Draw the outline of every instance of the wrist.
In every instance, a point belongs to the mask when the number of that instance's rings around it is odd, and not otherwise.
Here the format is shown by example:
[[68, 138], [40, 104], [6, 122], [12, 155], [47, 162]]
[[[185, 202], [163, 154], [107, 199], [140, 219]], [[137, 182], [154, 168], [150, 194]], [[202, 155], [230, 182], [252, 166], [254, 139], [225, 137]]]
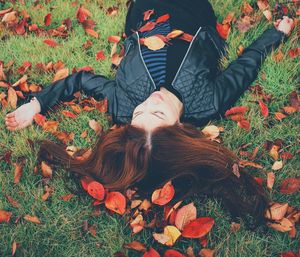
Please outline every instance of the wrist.
[[33, 97], [30, 101], [30, 103], [32, 106], [35, 114], [37, 114], [41, 112], [41, 106], [39, 102], [36, 97]]

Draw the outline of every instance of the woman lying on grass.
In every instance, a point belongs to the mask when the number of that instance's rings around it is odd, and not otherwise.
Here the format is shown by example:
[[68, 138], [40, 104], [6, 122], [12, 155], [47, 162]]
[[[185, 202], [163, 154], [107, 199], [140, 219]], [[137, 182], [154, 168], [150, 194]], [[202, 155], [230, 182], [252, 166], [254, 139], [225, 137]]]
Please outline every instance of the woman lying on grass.
[[[225, 44], [216, 31], [216, 18], [209, 1], [184, 0], [137, 0], [132, 2], [127, 15], [125, 29], [127, 37], [125, 41], [125, 55], [118, 69], [115, 80], [109, 80], [102, 76], [84, 71], [78, 72], [52, 84], [34, 95], [32, 100], [6, 116], [6, 127], [12, 131], [23, 128], [31, 124], [35, 113], [44, 113], [60, 102], [71, 100], [75, 92], [80, 91], [99, 100], [107, 97], [109, 104], [109, 112], [116, 124], [128, 124], [102, 134], [94, 147], [93, 152], [87, 160], [81, 161], [71, 157], [65, 152], [65, 147], [46, 140], [41, 146], [41, 157], [53, 163], [62, 165], [68, 170], [78, 174], [91, 176], [103, 183], [107, 189], [123, 190], [134, 185], [144, 192], [150, 192], [172, 179], [177, 195], [176, 200], [196, 192], [220, 198], [233, 216], [245, 216], [250, 213], [257, 221], [263, 221], [268, 201], [263, 189], [252, 176], [243, 171], [237, 177], [232, 170], [237, 168], [238, 158], [228, 149], [203, 137], [195, 126], [205, 124], [208, 120], [218, 117], [231, 107], [248, 87], [257, 77], [258, 70], [267, 54], [281, 43], [285, 36], [289, 35], [293, 27], [293, 20], [286, 17], [276, 22], [275, 27], [267, 30], [253, 43], [248, 47], [238, 59], [232, 62], [226, 70], [220, 71], [218, 67], [219, 60], [224, 53]], [[187, 37], [171, 39], [169, 44], [156, 50], [151, 50], [145, 46], [145, 40], [159, 34], [165, 36], [175, 29], [182, 30]], [[144, 18], [146, 14], [150, 14], [150, 19]], [[188, 42], [189, 35], [193, 35], [192, 40]], [[193, 123], [191, 125], [182, 122]]]

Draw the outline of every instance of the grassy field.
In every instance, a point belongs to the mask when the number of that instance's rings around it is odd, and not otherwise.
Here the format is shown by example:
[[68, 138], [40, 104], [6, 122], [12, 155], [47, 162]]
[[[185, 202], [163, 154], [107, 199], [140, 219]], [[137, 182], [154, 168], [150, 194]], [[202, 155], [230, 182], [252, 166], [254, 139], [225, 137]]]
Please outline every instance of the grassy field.
[[[13, 215], [10, 223], [0, 223], [0, 256], [11, 256], [13, 242], [17, 242], [17, 250], [15, 256], [34, 257], [47, 256], [112, 256], [117, 252], [122, 251], [128, 256], [141, 256], [141, 253], [124, 249], [122, 245], [137, 240], [162, 252], [168, 248], [154, 241], [151, 229], [146, 229], [133, 237], [125, 217], [110, 215], [103, 209], [100, 216], [94, 215], [91, 198], [81, 190], [78, 182], [61, 169], [55, 170], [52, 180], [44, 179], [41, 174], [34, 174], [34, 168], [37, 164], [38, 145], [33, 148], [30, 143], [42, 139], [56, 139], [36, 125], [17, 132], [10, 132], [5, 129], [4, 118], [9, 109], [0, 113], [0, 156], [11, 150], [13, 163], [25, 159], [23, 174], [20, 183], [14, 184], [14, 166], [0, 160], [0, 210], [12, 211]], [[52, 23], [47, 29], [55, 28], [61, 25], [62, 20], [69, 18], [73, 21], [73, 29], [66, 39], [54, 38], [61, 46], [52, 48], [43, 43], [44, 37], [37, 37], [33, 32], [22, 36], [13, 34], [8, 30], [0, 27], [0, 60], [6, 64], [10, 61], [14, 61], [11, 71], [15, 71], [26, 61], [31, 62], [33, 67], [38, 63], [56, 62], [60, 59], [70, 71], [75, 67], [92, 66], [95, 72], [110, 77], [114, 77], [109, 56], [112, 44], [107, 42], [106, 38], [111, 35], [122, 35], [126, 11], [125, 0], [86, 0], [85, 7], [92, 12], [92, 18], [96, 23], [95, 30], [101, 35], [98, 39], [86, 34], [76, 19], [76, 14], [79, 4], [73, 6], [72, 1], [53, 0], [51, 1], [40, 1], [39, 5], [34, 5], [34, 1], [16, 1], [15, 5], [7, 1], [0, 1], [0, 10], [13, 6], [18, 11], [27, 10], [32, 22], [45, 29], [44, 18], [47, 13], [52, 13]], [[255, 98], [248, 91], [236, 104], [249, 106], [248, 118], [251, 122], [251, 130], [248, 132], [238, 127], [235, 122], [227, 119], [211, 122], [212, 124], [225, 127], [222, 138], [226, 146], [237, 153], [243, 144], [249, 144], [247, 150], [251, 152], [257, 147], [262, 154], [264, 142], [280, 139], [284, 142], [284, 149], [294, 154], [294, 158], [286, 161], [282, 169], [275, 172], [276, 178], [273, 190], [269, 190], [270, 198], [277, 202], [286, 202], [299, 209], [300, 205], [300, 194], [284, 195], [279, 192], [280, 182], [285, 178], [299, 176], [299, 157], [296, 153], [299, 148], [299, 139], [300, 123], [298, 114], [293, 114], [279, 122], [273, 114], [280, 108], [289, 104], [288, 95], [299, 86], [300, 58], [289, 58], [288, 49], [300, 47], [295, 30], [287, 42], [279, 47], [284, 55], [280, 62], [274, 60], [278, 50], [272, 53], [265, 62], [254, 85], [259, 83], [267, 94], [272, 94], [273, 100], [268, 104], [271, 116], [263, 118]], [[215, 256], [245, 257], [260, 256], [278, 256], [283, 252], [292, 251], [297, 252], [299, 248], [299, 232], [296, 238], [290, 238], [287, 233], [281, 233], [265, 227], [253, 231], [245, 229], [245, 224], [241, 220], [241, 229], [235, 233], [230, 232], [231, 221], [227, 212], [220, 207], [220, 203], [212, 198], [201, 202], [196, 196], [186, 202], [195, 201], [199, 217], [207, 215], [214, 218], [216, 223], [208, 237], [208, 248], [215, 249]], [[68, 144], [80, 147], [90, 147], [96, 140], [95, 132], [88, 126], [89, 119], [95, 119], [103, 125], [104, 129], [108, 129], [110, 125], [105, 116], [96, 111], [80, 113], [76, 119], [62, 118], [60, 109], [46, 118], [60, 121], [59, 127], [61, 131], [76, 133], [74, 140]], [[224, 60], [224, 66], [237, 57], [236, 51], [239, 45], [247, 46], [267, 28], [272, 25], [262, 17], [261, 21], [246, 33], [241, 33], [234, 27], [228, 39], [229, 51], [228, 59]], [[211, 0], [220, 23], [230, 11], [234, 11], [239, 17], [242, 0]], [[260, 170], [249, 168], [252, 174], [265, 179], [274, 162], [266, 151], [258, 162], [265, 168]], [[27, 72], [30, 83], [46, 85], [52, 81], [54, 74], [50, 72], [41, 74], [32, 69]], [[201, 248], [198, 240], [180, 239], [172, 248], [185, 252], [188, 246], [193, 246], [195, 255]], [[48, 185], [55, 190], [47, 201], [42, 201], [45, 185]], [[35, 224], [22, 219], [25, 214], [39, 217], [41, 224]], [[112, 6], [120, 7], [116, 16], [108, 16], [105, 10]], [[10, 71], [8, 78], [9, 82], [13, 83], [22, 76]], [[96, 61], [95, 54], [104, 49], [106, 60]], [[96, 236], [84, 228], [87, 223], [96, 227]], [[7, 195], [13, 197], [19, 204], [18, 208], [12, 206], [7, 199]], [[84, 51], [82, 46], [88, 39], [94, 43], [90, 49]], [[76, 195], [69, 201], [62, 201], [61, 197], [71, 193]], [[89, 131], [87, 137], [83, 139], [79, 136], [85, 130]], [[270, 5], [274, 7], [276, 1], [270, 1]], [[8, 89], [0, 88], [2, 93]]]

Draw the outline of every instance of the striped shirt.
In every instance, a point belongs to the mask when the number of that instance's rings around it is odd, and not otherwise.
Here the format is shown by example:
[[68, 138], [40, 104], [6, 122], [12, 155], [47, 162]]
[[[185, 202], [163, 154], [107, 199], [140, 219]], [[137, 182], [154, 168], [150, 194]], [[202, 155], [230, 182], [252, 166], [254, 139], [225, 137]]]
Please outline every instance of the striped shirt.
[[[156, 86], [159, 87], [165, 84], [166, 80], [166, 70], [167, 54], [167, 50], [168, 46], [166, 45], [162, 48], [158, 50], [154, 51], [147, 48], [146, 46], [142, 45], [141, 48], [142, 56], [152, 78]], [[146, 38], [147, 37], [153, 36], [158, 34], [163, 35], [165, 36], [171, 32], [171, 28], [170, 24], [168, 19], [168, 21], [160, 23], [157, 24], [152, 30], [141, 33], [140, 32], [140, 37]]]

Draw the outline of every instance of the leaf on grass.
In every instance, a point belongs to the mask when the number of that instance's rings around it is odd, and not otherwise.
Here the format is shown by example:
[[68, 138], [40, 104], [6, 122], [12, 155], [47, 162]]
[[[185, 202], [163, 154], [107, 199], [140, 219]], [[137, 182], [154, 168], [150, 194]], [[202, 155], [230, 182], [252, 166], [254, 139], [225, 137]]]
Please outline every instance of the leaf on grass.
[[89, 182], [90, 184], [93, 180], [94, 182], [94, 179], [90, 177], [86, 176], [85, 176], [81, 178], [80, 181], [83, 188], [83, 189], [87, 191], [88, 189]]
[[271, 228], [280, 232], [287, 232], [291, 231], [294, 225], [292, 223], [289, 219], [285, 218], [281, 219], [283, 220], [278, 221], [278, 223], [267, 223], [267, 227], [268, 226]]
[[14, 240], [12, 244], [12, 257], [15, 255], [17, 248], [17, 244], [15, 240]]
[[47, 45], [51, 47], [55, 47], [59, 45], [55, 40], [49, 39], [45, 39], [43, 42]]
[[44, 123], [43, 128], [44, 130], [52, 133], [57, 131], [57, 130], [59, 123], [56, 121], [47, 121], [45, 122]]
[[242, 5], [241, 8], [242, 13], [246, 14], [250, 14], [254, 11], [252, 7], [249, 3], [245, 1]]
[[52, 169], [48, 164], [47, 166], [46, 162], [42, 161], [41, 164], [41, 168], [43, 177], [48, 178], [52, 178], [52, 173], [53, 173]]
[[152, 194], [151, 201], [152, 199], [152, 203], [159, 205], [164, 205], [171, 201], [173, 199], [175, 192], [174, 188], [171, 182], [172, 181], [168, 181], [163, 187], [163, 188], [155, 190]]
[[184, 257], [186, 256], [181, 253], [173, 249], [169, 249], [165, 251], [164, 256], [165, 257]]
[[257, 3], [258, 6], [260, 10], [264, 11], [265, 10], [269, 8], [269, 5], [268, 0], [258, 0]]
[[12, 83], [12, 87], [20, 86], [22, 84], [26, 82], [28, 77], [26, 76], [28, 75], [25, 75], [23, 76], [13, 84]]
[[132, 228], [133, 234], [137, 234], [138, 233], [142, 230], [143, 230], [144, 226], [145, 226], [145, 222], [142, 215], [140, 214], [136, 216], [134, 220], [130, 223], [130, 227]]
[[238, 127], [242, 128], [247, 131], [250, 131], [251, 126], [249, 121], [245, 119], [238, 121], [237, 126], [238, 124]]
[[154, 9], [150, 9], [152, 10], [148, 10], [143, 13], [143, 20], [145, 21], [149, 20], [150, 17], [153, 13], [154, 15]]
[[85, 29], [85, 32], [91, 36], [95, 38], [99, 38], [99, 34], [95, 31], [92, 29]]
[[300, 113], [300, 103], [298, 95], [296, 91], [294, 91], [289, 94], [290, 105], [296, 109], [298, 113], [299, 111]]
[[202, 132], [205, 136], [211, 140], [215, 139], [219, 136], [220, 132], [219, 128], [217, 126], [213, 125], [208, 125], [210, 126], [206, 126], [203, 130], [202, 128]]
[[202, 257], [214, 257], [215, 250], [209, 249], [201, 249], [199, 252], [199, 256]]
[[109, 192], [105, 200], [105, 204], [106, 208], [115, 212], [121, 215], [122, 215], [125, 213], [126, 209], [126, 199], [124, 195], [119, 192]]
[[98, 200], [101, 201], [104, 199], [105, 195], [105, 190], [102, 184], [96, 181], [93, 181], [88, 184], [87, 189], [88, 194], [92, 196], [93, 198]]
[[18, 208], [20, 207], [20, 204], [10, 196], [9, 195], [5, 195], [6, 198], [13, 207]]
[[293, 194], [299, 191], [300, 187], [300, 178], [288, 178], [283, 180], [280, 186], [280, 192], [283, 194]]
[[12, 212], [4, 211], [5, 210], [0, 210], [0, 223], [7, 223], [9, 222], [12, 215]]
[[299, 56], [300, 54], [300, 48], [293, 48], [295, 49], [291, 49], [290, 48], [289, 53], [290, 58], [295, 58]]
[[119, 36], [109, 36], [108, 39], [109, 42], [112, 43], [119, 43], [121, 39], [121, 37]]
[[180, 237], [181, 233], [175, 226], [166, 226], [164, 229], [164, 234], [168, 236], [169, 236], [169, 240], [164, 244], [168, 246], [173, 246], [179, 237]]
[[231, 28], [230, 24], [223, 24], [217, 23], [216, 26], [216, 28], [220, 36], [225, 40], [227, 40], [231, 30]]
[[102, 126], [95, 120], [93, 119], [89, 121], [89, 124], [90, 128], [94, 130], [97, 135], [99, 135], [102, 131]]
[[225, 115], [226, 117], [230, 115], [237, 114], [245, 114], [248, 110], [249, 108], [245, 106], [235, 106], [237, 107], [233, 107], [225, 112]]
[[236, 233], [236, 232], [240, 230], [241, 224], [233, 222], [232, 222], [230, 226], [230, 232]]
[[281, 161], [275, 161], [272, 167], [272, 170], [276, 171], [282, 169], [283, 167], [283, 162]]
[[197, 218], [197, 211], [195, 205], [194, 207], [194, 203], [191, 203], [182, 207], [178, 210], [176, 215], [175, 222], [176, 227], [180, 230], [182, 230], [185, 225], [186, 225]]
[[280, 121], [288, 116], [286, 116], [286, 115], [280, 112], [275, 112], [275, 118]]
[[158, 242], [164, 245], [170, 240], [170, 236], [166, 235], [163, 233], [153, 233], [153, 238]]
[[49, 13], [44, 17], [44, 22], [45, 26], [50, 26], [50, 25], [52, 21], [52, 15], [53, 14]]
[[75, 195], [73, 194], [68, 194], [63, 196], [60, 198], [60, 199], [64, 201], [68, 201], [67, 202], [71, 200]]
[[287, 212], [289, 206], [288, 203], [281, 204], [279, 203], [275, 203], [268, 209], [267, 210], [265, 216], [266, 218], [271, 220], [278, 221], [280, 220], [284, 217]]
[[62, 68], [58, 70], [55, 75], [52, 82], [54, 82], [67, 77], [69, 74], [69, 69], [67, 68]]
[[155, 249], [151, 247], [149, 250], [150, 251], [145, 252], [142, 257], [160, 257], [160, 255]]
[[62, 116], [63, 115], [66, 117], [75, 119], [73, 118], [77, 118], [77, 116], [73, 113], [69, 111], [65, 110], [63, 110], [62, 112]]
[[23, 218], [27, 221], [37, 224], [41, 224], [41, 222], [38, 217], [35, 216], [25, 215]]
[[239, 163], [240, 166], [243, 167], [250, 167], [248, 166], [253, 167], [258, 169], [262, 169], [264, 167], [261, 165], [250, 161], [244, 160], [240, 160]]
[[79, 23], [80, 23], [84, 22], [87, 18], [88, 17], [92, 16], [91, 15], [90, 11], [87, 9], [82, 5], [81, 5], [77, 11], [76, 16]]
[[101, 60], [105, 60], [105, 57], [104, 52], [105, 51], [101, 50], [100, 51], [96, 53], [96, 59], [97, 61]]
[[215, 223], [213, 218], [207, 217], [201, 217], [191, 222], [184, 227], [182, 232], [182, 236], [188, 238], [199, 238], [203, 237], [208, 233], [209, 233]]
[[14, 165], [15, 169], [14, 176], [14, 184], [18, 184], [20, 181], [22, 175], [23, 167], [22, 168], [21, 164], [15, 163]]
[[146, 246], [138, 241], [131, 241], [133, 242], [124, 245], [124, 248], [128, 249], [132, 249], [140, 252], [146, 252], [147, 250]]
[[264, 102], [260, 100], [259, 103], [259, 107], [260, 105], [261, 112], [264, 117], [268, 117], [269, 113], [269, 110], [267, 106]]
[[275, 180], [275, 174], [272, 172], [268, 172], [267, 175], [267, 188], [271, 190], [273, 187]]
[[17, 105], [17, 100], [18, 98], [15, 90], [11, 87], [9, 87], [8, 91], [8, 95], [7, 100], [8, 104], [12, 107], [10, 108], [16, 109]]

